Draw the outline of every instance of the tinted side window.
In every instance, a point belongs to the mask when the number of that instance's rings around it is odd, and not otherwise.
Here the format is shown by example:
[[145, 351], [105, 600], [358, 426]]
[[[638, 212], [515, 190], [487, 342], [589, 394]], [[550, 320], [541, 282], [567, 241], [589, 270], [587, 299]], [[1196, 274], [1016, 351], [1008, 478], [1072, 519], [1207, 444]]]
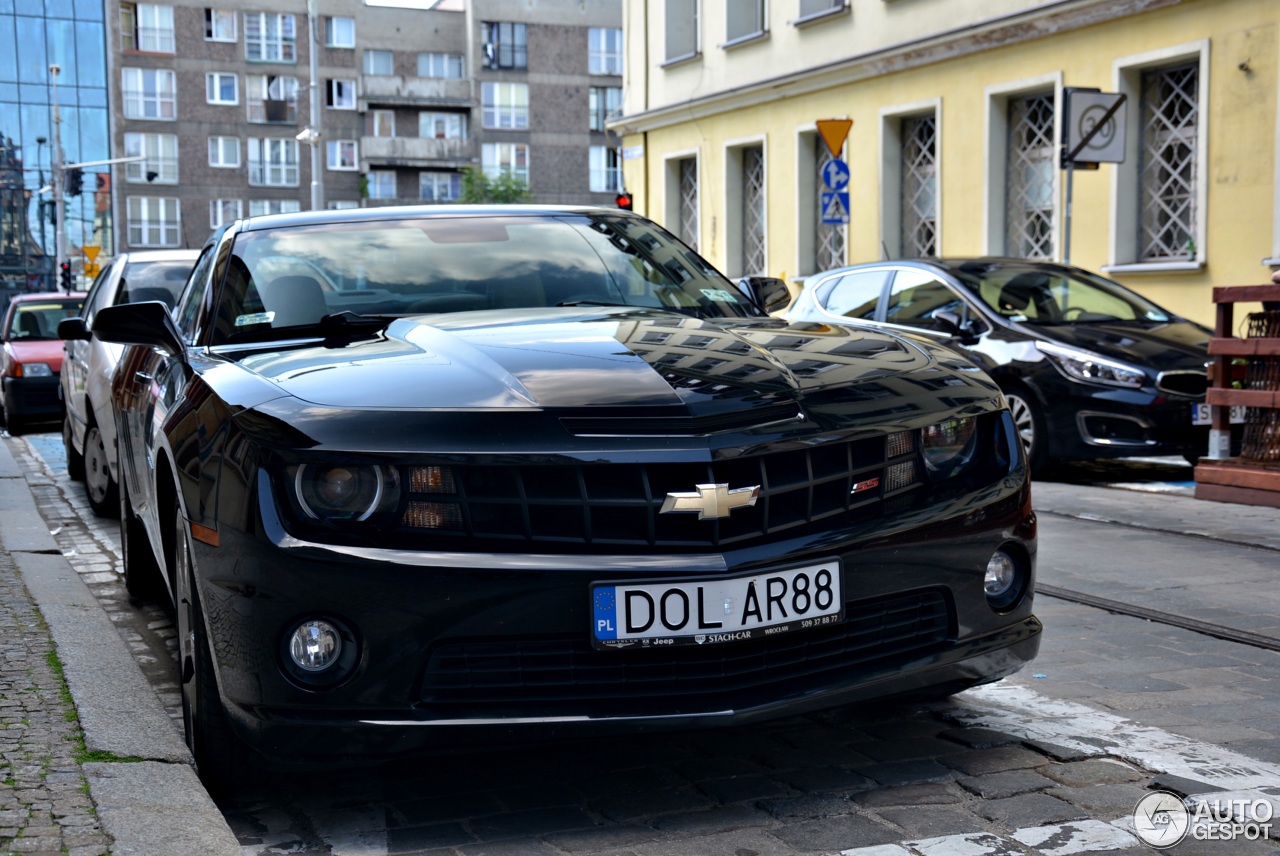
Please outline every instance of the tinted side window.
[[835, 284], [827, 286], [827, 293], [819, 298], [827, 312], [854, 319], [874, 320], [883, 287], [891, 271], [871, 270], [854, 272], [841, 276]]
[[966, 312], [965, 304], [958, 294], [931, 273], [919, 270], [901, 270], [896, 273], [889, 297], [886, 318], [887, 322], [935, 330], [944, 330], [934, 319], [934, 313], [940, 310], [949, 310], [964, 318]]
[[94, 318], [99, 309], [108, 304], [109, 294], [108, 282], [112, 279], [112, 273], [122, 264], [118, 261], [102, 269], [95, 279], [89, 290], [83, 311], [83, 315], [86, 325], [91, 329]]
[[214, 246], [207, 246], [197, 261], [187, 283], [186, 289], [180, 297], [174, 311], [176, 323], [188, 344], [194, 344], [194, 329], [196, 318], [206, 290], [205, 284], [208, 279], [215, 255]]

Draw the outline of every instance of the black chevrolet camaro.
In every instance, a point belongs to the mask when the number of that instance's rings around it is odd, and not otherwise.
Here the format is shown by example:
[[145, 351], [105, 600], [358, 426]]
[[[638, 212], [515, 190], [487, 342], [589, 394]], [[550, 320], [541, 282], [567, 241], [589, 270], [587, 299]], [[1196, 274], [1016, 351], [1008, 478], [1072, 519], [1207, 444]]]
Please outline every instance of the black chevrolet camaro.
[[1036, 655], [1041, 625], [1032, 613], [1036, 535], [1025, 456], [999, 388], [972, 363], [920, 336], [855, 326], [784, 322], [764, 312], [778, 281], [753, 280], [742, 290], [650, 220], [614, 209], [455, 206], [315, 212], [240, 220], [211, 236], [172, 315], [161, 302], [103, 308], [92, 326], [98, 338], [130, 345], [114, 378], [126, 584], [134, 595], [170, 598], [177, 616], [185, 730], [202, 776], [213, 789], [232, 785], [256, 766], [378, 759], [467, 742], [740, 723], [899, 695], [941, 696], [1012, 674]]

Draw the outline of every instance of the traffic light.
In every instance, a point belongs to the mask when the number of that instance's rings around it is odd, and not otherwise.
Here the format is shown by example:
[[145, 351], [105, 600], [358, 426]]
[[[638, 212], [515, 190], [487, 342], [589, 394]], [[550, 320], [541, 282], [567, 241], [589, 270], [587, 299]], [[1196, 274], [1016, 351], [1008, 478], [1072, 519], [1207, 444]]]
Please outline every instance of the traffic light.
[[68, 196], [78, 196], [82, 193], [83, 185], [83, 172], [81, 168], [67, 169], [66, 176], [65, 189]]
[[70, 293], [73, 289], [72, 269], [69, 261], [63, 261], [60, 266], [60, 284], [64, 292]]
[[617, 193], [615, 200], [617, 207], [624, 210], [633, 210], [632, 199], [631, 195], [625, 191]]

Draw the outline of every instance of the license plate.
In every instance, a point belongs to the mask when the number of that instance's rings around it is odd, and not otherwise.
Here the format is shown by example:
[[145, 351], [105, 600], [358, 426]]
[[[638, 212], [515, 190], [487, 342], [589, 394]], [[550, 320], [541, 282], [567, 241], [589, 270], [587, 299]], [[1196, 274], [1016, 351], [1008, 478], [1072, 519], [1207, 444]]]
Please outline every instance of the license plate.
[[[1211, 425], [1211, 406], [1204, 403], [1197, 403], [1192, 405], [1192, 425]], [[1244, 424], [1246, 407], [1240, 405], [1230, 406], [1229, 420], [1230, 424]]]
[[839, 562], [834, 562], [722, 579], [592, 584], [593, 644], [598, 648], [642, 647], [717, 644], [783, 633], [840, 622], [844, 617]]

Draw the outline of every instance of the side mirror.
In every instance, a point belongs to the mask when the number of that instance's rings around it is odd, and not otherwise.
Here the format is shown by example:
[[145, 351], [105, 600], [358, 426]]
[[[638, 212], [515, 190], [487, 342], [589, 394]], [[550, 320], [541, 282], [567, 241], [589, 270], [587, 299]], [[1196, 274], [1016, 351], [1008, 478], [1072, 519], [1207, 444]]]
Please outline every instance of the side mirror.
[[102, 308], [96, 315], [92, 329], [93, 333], [102, 341], [128, 345], [138, 345], [160, 349], [172, 357], [181, 357], [185, 352], [185, 345], [167, 306], [160, 301], [148, 301], [139, 303], [125, 304]]
[[60, 320], [56, 329], [56, 334], [59, 339], [66, 340], [79, 340], [86, 341], [91, 339], [92, 334], [81, 317], [75, 316]]
[[783, 280], [773, 277], [753, 277], [743, 277], [739, 282], [739, 287], [764, 313], [769, 314], [787, 307], [790, 303], [792, 298], [789, 288]]
[[942, 332], [958, 337], [963, 341], [970, 341], [976, 339], [978, 330], [977, 325], [974, 320], [962, 321], [961, 316], [952, 310], [941, 309], [936, 311], [930, 316]]

